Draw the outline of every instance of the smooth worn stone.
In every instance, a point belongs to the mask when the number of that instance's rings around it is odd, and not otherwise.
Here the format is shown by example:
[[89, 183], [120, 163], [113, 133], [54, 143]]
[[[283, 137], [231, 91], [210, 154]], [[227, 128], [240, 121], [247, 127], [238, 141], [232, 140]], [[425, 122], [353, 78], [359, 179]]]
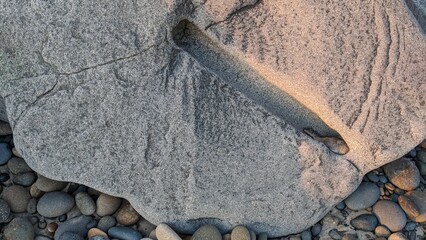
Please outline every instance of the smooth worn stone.
[[388, 180], [386, 176], [382, 175], [381, 176], [380, 174], [379, 179], [380, 182], [385, 184], [388, 183]]
[[27, 209], [26, 209], [28, 213], [33, 214], [37, 212], [37, 199], [33, 198], [31, 198], [28, 203], [27, 205]]
[[239, 225], [241, 226], [238, 226], [234, 227], [231, 233], [231, 240], [250, 240], [251, 238], [249, 231], [246, 227]]
[[65, 214], [67, 215], [65, 215], [67, 219], [75, 218], [75, 217], [79, 216], [83, 215], [82, 214], [79, 208], [75, 205], [70, 211]]
[[40, 198], [44, 193], [44, 192], [37, 188], [38, 187], [34, 184], [32, 184], [30, 188], [30, 193], [31, 197], [36, 198]]
[[63, 182], [50, 179], [43, 176], [39, 174], [37, 179], [35, 183], [35, 186], [40, 190], [44, 192], [51, 192], [60, 190], [67, 186], [67, 182]]
[[80, 235], [74, 232], [68, 232], [70, 231], [62, 233], [59, 237], [58, 235], [57, 239], [55, 236], [55, 239], [62, 240], [85, 240], [83, 239], [85, 238]]
[[70, 195], [64, 192], [54, 191], [56, 192], [48, 192], [42, 196], [38, 202], [37, 206], [37, 210], [39, 214], [45, 217], [57, 217], [66, 213], [71, 210], [74, 206], [75, 202], [74, 198]]
[[89, 238], [97, 236], [108, 237], [108, 235], [103, 231], [97, 228], [93, 228], [89, 229], [89, 230], [87, 234], [88, 239]]
[[12, 151], [13, 155], [17, 157], [22, 158], [22, 156], [14, 146], [12, 149]]
[[12, 178], [12, 182], [15, 184], [27, 187], [32, 185], [36, 180], [36, 174], [33, 172], [28, 172], [26, 173], [21, 173], [13, 176]]
[[151, 231], [151, 233], [147, 236], [150, 238], [157, 240], [156, 231], [157, 230], [155, 230]]
[[95, 236], [88, 238], [88, 240], [111, 240], [107, 237], [103, 236]]
[[145, 219], [141, 219], [138, 223], [138, 227], [137, 228], [140, 233], [144, 236], [148, 236], [149, 235], [151, 231], [155, 230], [156, 226], [150, 222]]
[[420, 162], [425, 163], [426, 163], [426, 150], [419, 150], [418, 152], [417, 150], [416, 157]]
[[129, 226], [134, 224], [138, 222], [141, 216], [139, 214], [131, 205], [127, 200], [124, 200], [121, 206], [118, 210], [116, 214], [116, 219], [118, 223], [125, 226]]
[[79, 236], [84, 237], [88, 234], [87, 233], [93, 224], [93, 223], [97, 224], [93, 217], [89, 216], [82, 215], [68, 220], [60, 224], [55, 232], [54, 237], [56, 239], [64, 233], [67, 232], [72, 232], [78, 235]]
[[111, 215], [116, 212], [119, 207], [120, 207], [122, 200], [121, 198], [116, 197], [105, 194], [101, 194], [97, 199], [96, 204], [96, 211], [97, 215], [101, 216]]
[[346, 205], [344, 201], [343, 201], [338, 204], [336, 206], [337, 209], [342, 210], [346, 207]]
[[96, 206], [95, 201], [91, 198], [89, 194], [84, 192], [80, 192], [75, 195], [75, 202], [77, 206], [83, 215], [92, 215], [96, 210]]
[[416, 191], [411, 191], [406, 193], [405, 195], [401, 195], [398, 199], [398, 202], [403, 210], [407, 214], [408, 218], [415, 222], [426, 222], [426, 192], [422, 191], [420, 191], [414, 190]]
[[11, 210], [8, 204], [5, 200], [1, 199], [0, 200], [0, 223], [2, 223], [6, 222], [9, 218], [11, 211]]
[[171, 228], [167, 225], [163, 223], [162, 223], [158, 225], [155, 231], [156, 238], [159, 240], [181, 240], [181, 239], [177, 233]]
[[12, 172], [14, 174], [18, 174], [23, 173], [32, 172], [32, 170], [28, 165], [23, 158], [17, 157], [13, 157], [8, 161], [7, 165], [11, 173]]
[[386, 238], [390, 236], [391, 235], [391, 231], [385, 226], [381, 225], [375, 228], [374, 232], [376, 235], [376, 236], [380, 237], [384, 237]]
[[49, 233], [53, 233], [57, 230], [58, 226], [58, 224], [54, 222], [52, 222], [47, 225], [47, 230]]
[[397, 233], [392, 233], [388, 238], [388, 240], [409, 240], [407, 236], [406, 236], [401, 232], [395, 232]]
[[[133, 229], [128, 227], [116, 226], [117, 227], [113, 227], [108, 230], [108, 235], [113, 238], [116, 238], [124, 240], [140, 240], [142, 237], [142, 235], [137, 231]], [[159, 238], [159, 240], [163, 240], [161, 239]]]
[[370, 173], [366, 173], [368, 174], [366, 175], [368, 179], [372, 182], [377, 182], [379, 181], [379, 177], [373, 172], [368, 172]]
[[12, 185], [12, 186], [4, 188], [1, 194], [1, 198], [5, 200], [8, 204], [9, 205], [12, 212], [19, 213], [25, 212], [29, 201], [31, 198], [29, 191], [25, 188], [21, 186], [17, 185]]
[[347, 207], [353, 210], [359, 210], [367, 208], [373, 206], [375, 202], [376, 203], [380, 196], [380, 190], [377, 186], [376, 184], [367, 182], [362, 182], [358, 188], [350, 195], [345, 199], [345, 203]]
[[318, 223], [316, 224], [313, 226], [312, 225], [311, 231], [313, 236], [316, 236], [320, 234], [322, 230], [322, 225]]
[[338, 240], [342, 239], [342, 237], [339, 232], [335, 229], [333, 229], [329, 231], [329, 236], [332, 237], [330, 238], [334, 240]]
[[4, 236], [5, 240], [33, 240], [35, 236], [35, 232], [33, 226], [30, 221], [26, 218], [17, 217], [12, 220], [4, 229]]
[[404, 229], [407, 231], [412, 231], [416, 229], [417, 225], [413, 222], [408, 222], [410, 223], [407, 223]]
[[4, 121], [0, 120], [0, 136], [8, 135], [12, 134], [12, 130], [9, 123]]
[[358, 234], [345, 233], [342, 237], [341, 239], [344, 240], [357, 240], [359, 239], [357, 235]]
[[8, 143], [0, 143], [0, 165], [6, 164], [11, 157], [12, 157], [12, 153]]
[[387, 200], [379, 200], [373, 207], [373, 212], [376, 216], [380, 223], [380, 224], [385, 226], [391, 230], [392, 232], [396, 232], [402, 230], [405, 226], [407, 221], [406, 216], [404, 212], [399, 206], [399, 205], [391, 201]]
[[[259, 233], [258, 240], [268, 240], [268, 237], [266, 233], [261, 233], [260, 235]], [[223, 240], [225, 240], [224, 238]]]
[[405, 190], [412, 190], [418, 187], [420, 183], [420, 173], [414, 162], [407, 158], [401, 158], [393, 162], [386, 164], [383, 168], [386, 175], [393, 184], [399, 188]]
[[[115, 5], [105, 0], [99, 2], [87, 1], [37, 1], [33, 4], [23, 1], [10, 1], [2, 7], [0, 79], [0, 96], [13, 130], [16, 146], [35, 170], [51, 178], [82, 183], [116, 196], [125, 197], [153, 224], [165, 222], [180, 232], [189, 234], [206, 222], [228, 231], [240, 223], [257, 232], [267, 232], [272, 237], [298, 233], [316, 223], [332, 208], [355, 189], [364, 174], [403, 155], [426, 137], [424, 97], [425, 44], [422, 9], [416, 1], [372, 1], [370, 5], [360, 1], [337, 1], [319, 0], [310, 2], [277, 0], [264, 1], [250, 0], [209, 1], [195, 0], [136, 1], [124, 0]], [[333, 152], [335, 144], [346, 147], [347, 154]], [[321, 137], [311, 137], [304, 132], [311, 127]]]
[[312, 233], [308, 230], [304, 230], [306, 231], [303, 231], [300, 235], [301, 240], [312, 240]]
[[378, 223], [378, 221], [376, 217], [374, 215], [370, 214], [362, 214], [358, 216], [350, 221], [350, 223], [354, 228], [358, 230], [369, 231], [373, 231], [376, 227]]
[[222, 236], [218, 229], [215, 226], [211, 225], [204, 225], [201, 227], [196, 231], [194, 233], [192, 236], [191, 240], [222, 240]]
[[[109, 228], [110, 228], [116, 225], [116, 221], [115, 217], [111, 216], [103, 216], [105, 217], [101, 217], [98, 223], [97, 228], [101, 229], [102, 231], [107, 232]], [[148, 235], [149, 233], [148, 231], [148, 234], [144, 234], [144, 235]], [[138, 230], [140, 231], [139, 228]], [[155, 230], [155, 227], [154, 228]]]

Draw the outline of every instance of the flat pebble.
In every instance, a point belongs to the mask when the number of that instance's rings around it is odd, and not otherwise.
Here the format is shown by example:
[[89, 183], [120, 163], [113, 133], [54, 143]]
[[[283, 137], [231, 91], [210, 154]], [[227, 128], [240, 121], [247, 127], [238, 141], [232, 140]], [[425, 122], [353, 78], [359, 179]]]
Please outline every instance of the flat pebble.
[[1, 199], [0, 200], [0, 223], [2, 223], [6, 222], [9, 218], [11, 211], [11, 210], [8, 204], [5, 200]]
[[373, 207], [373, 212], [376, 216], [381, 224], [385, 226], [390, 230], [394, 232], [396, 232], [402, 230], [405, 226], [407, 221], [406, 216], [404, 212], [399, 206], [399, 205], [391, 201], [387, 200], [379, 200]]
[[234, 227], [231, 233], [231, 240], [250, 240], [251, 238], [249, 230], [245, 227], [240, 225], [241, 226], [238, 226]]
[[[97, 225], [97, 228], [101, 229], [102, 231], [107, 232], [109, 228], [110, 228], [116, 225], [116, 221], [115, 217], [111, 216], [103, 216], [99, 221]], [[148, 234], [144, 234], [144, 235], [148, 235], [149, 233]]]
[[62, 240], [85, 240], [83, 239], [85, 238], [80, 235], [74, 232], [66, 232], [62, 233], [59, 237], [56, 238], [55, 236], [55, 239]]
[[8, 204], [9, 205], [12, 212], [19, 213], [25, 212], [27, 208], [28, 203], [31, 198], [29, 191], [25, 188], [21, 186], [17, 185], [13, 185], [9, 187], [5, 187], [1, 195], [1, 198], [5, 200]]
[[206, 224], [208, 225], [206, 225], [201, 226], [198, 230], [197, 229], [194, 233], [191, 239], [194, 240], [222, 240], [222, 236], [218, 229], [215, 226]]
[[426, 163], [426, 151], [422, 150], [418, 150], [420, 151], [417, 151], [416, 156], [418, 160], [424, 163]]
[[122, 200], [121, 198], [116, 197], [105, 194], [100, 194], [96, 202], [96, 207], [97, 205], [96, 212], [97, 214], [102, 217], [102, 216], [111, 215], [120, 207]]
[[40, 190], [44, 192], [51, 192], [60, 190], [67, 186], [67, 182], [63, 182], [50, 179], [45, 177], [41, 175], [38, 175], [38, 177], [35, 183], [35, 186]]
[[[133, 229], [128, 227], [116, 226], [117, 227], [113, 227], [108, 230], [108, 234], [109, 236], [114, 238], [118, 238], [122, 240], [140, 240], [142, 237], [142, 235], [137, 231]], [[163, 240], [161, 239], [159, 238], [159, 240]]]
[[410, 220], [417, 222], [426, 222], [426, 192], [420, 191], [410, 191], [412, 192], [408, 192], [404, 195], [401, 195], [398, 199], [398, 203], [399, 203], [401, 207], [407, 215]]
[[24, 173], [18, 174], [13, 176], [12, 181], [15, 184], [27, 187], [27, 186], [31, 186], [36, 180], [36, 174], [33, 172], [26, 172], [28, 173]]
[[60, 224], [58, 228], [55, 233], [54, 238], [56, 239], [64, 233], [67, 232], [73, 232], [82, 237], [86, 236], [89, 229], [93, 227], [89, 226], [97, 223], [96, 222], [93, 217], [89, 216], [81, 215], [83, 216], [76, 217], [68, 220]]
[[156, 228], [156, 226], [145, 219], [141, 219], [138, 223], [138, 228], [137, 226], [138, 231], [142, 233], [142, 235], [147, 236], [148, 236], [150, 232]]
[[0, 121], [0, 136], [9, 135], [13, 133], [9, 123], [4, 121]]
[[30, 221], [26, 218], [17, 217], [19, 218], [15, 218], [5, 227], [4, 232], [4, 236], [6, 240], [33, 240], [35, 236], [35, 232], [33, 227]]
[[412, 190], [418, 187], [420, 183], [420, 173], [414, 162], [407, 158], [401, 158], [397, 160], [387, 164], [383, 168], [386, 175], [393, 184], [399, 188], [407, 191]]
[[0, 165], [6, 164], [11, 157], [12, 157], [12, 152], [9, 146], [9, 144], [5, 143], [0, 143]]
[[94, 201], [88, 193], [84, 192], [80, 192], [75, 195], [75, 201], [77, 206], [83, 215], [92, 215], [96, 210], [96, 205]]
[[139, 214], [131, 205], [127, 200], [123, 200], [123, 202], [121, 206], [118, 210], [116, 214], [116, 219], [118, 223], [125, 226], [129, 226], [134, 224], [138, 222], [141, 216]]
[[388, 240], [409, 240], [403, 233], [399, 232], [391, 234], [388, 238]]
[[54, 192], [48, 192], [41, 197], [37, 205], [37, 210], [39, 214], [45, 217], [57, 217], [66, 213], [72, 209], [74, 207], [75, 203], [74, 198], [70, 195], [64, 192], [56, 191]]
[[37, 199], [33, 198], [31, 198], [28, 203], [27, 206], [27, 212], [31, 214], [32, 214], [36, 213], [37, 209], [36, 210], [37, 203]]
[[163, 223], [162, 223], [158, 225], [155, 231], [156, 236], [158, 240], [181, 240], [181, 239], [176, 232], [167, 225]]
[[375, 228], [374, 232], [376, 235], [376, 236], [380, 237], [384, 237], [386, 238], [390, 236], [391, 232], [387, 227], [380, 225]]
[[99, 236], [108, 237], [108, 235], [103, 231], [97, 228], [93, 228], [89, 229], [89, 230], [87, 234], [87, 237], [90, 238], [95, 236]]
[[32, 170], [28, 165], [23, 158], [17, 157], [13, 157], [8, 161], [7, 165], [11, 173], [12, 172], [14, 174], [18, 174], [23, 173], [32, 172]]
[[364, 209], [370, 207], [375, 203], [376, 203], [380, 196], [380, 191], [379, 187], [375, 184], [367, 182], [362, 182], [358, 188], [349, 196], [345, 199], [345, 203], [347, 207], [353, 210], [359, 210]]
[[378, 223], [377, 217], [371, 214], [362, 214], [358, 216], [350, 221], [350, 223], [354, 228], [358, 230], [369, 231], [373, 231], [376, 227]]

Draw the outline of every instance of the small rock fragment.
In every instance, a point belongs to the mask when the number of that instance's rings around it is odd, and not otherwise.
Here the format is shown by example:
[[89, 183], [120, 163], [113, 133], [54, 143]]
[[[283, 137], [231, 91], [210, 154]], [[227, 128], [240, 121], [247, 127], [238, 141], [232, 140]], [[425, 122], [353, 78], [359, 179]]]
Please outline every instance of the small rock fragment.
[[398, 201], [401, 207], [407, 215], [410, 220], [417, 222], [426, 222], [426, 192], [420, 191], [414, 190], [416, 191], [407, 192], [405, 195], [401, 195], [398, 199]]
[[12, 157], [12, 152], [9, 146], [9, 144], [5, 143], [0, 143], [0, 165], [6, 164], [11, 157]]
[[145, 219], [141, 219], [138, 223], [138, 228], [137, 226], [138, 231], [142, 233], [142, 235], [147, 236], [149, 235], [151, 231], [155, 230], [156, 226]]
[[103, 231], [97, 228], [92, 228], [88, 231], [87, 236], [89, 238], [97, 236], [108, 237], [108, 235]]
[[33, 240], [35, 235], [35, 232], [33, 227], [31, 223], [27, 218], [26, 218], [19, 217], [15, 218], [6, 226], [4, 230], [4, 234], [5, 240]]
[[32, 172], [32, 170], [28, 165], [23, 158], [17, 157], [13, 157], [8, 161], [7, 165], [11, 173], [12, 172], [14, 174], [18, 174], [23, 173]]

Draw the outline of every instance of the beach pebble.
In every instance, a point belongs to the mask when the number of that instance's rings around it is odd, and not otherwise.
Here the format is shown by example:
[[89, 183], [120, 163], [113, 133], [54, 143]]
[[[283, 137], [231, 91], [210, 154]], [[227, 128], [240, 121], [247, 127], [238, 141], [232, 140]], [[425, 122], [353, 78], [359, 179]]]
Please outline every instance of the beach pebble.
[[262, 233], [258, 235], [258, 240], [267, 240], [268, 238], [266, 233]]
[[376, 217], [374, 215], [370, 214], [362, 214], [358, 216], [350, 221], [350, 223], [354, 228], [358, 230], [369, 231], [373, 231], [376, 227], [378, 223], [378, 221]]
[[234, 228], [233, 229], [231, 233], [231, 239], [234, 240], [250, 240], [251, 238], [249, 230], [245, 227], [240, 225], [241, 226], [237, 226]]
[[417, 150], [416, 158], [421, 162], [426, 163], [426, 151], [424, 150], [419, 150], [418, 152]]
[[56, 239], [64, 233], [67, 232], [73, 232], [79, 236], [84, 237], [86, 236], [88, 231], [96, 222], [93, 217], [89, 216], [81, 215], [83, 216], [76, 217], [68, 220], [60, 224], [58, 228], [55, 233], [54, 238]]
[[338, 240], [342, 239], [342, 237], [336, 229], [333, 229], [329, 231], [329, 236], [332, 237], [330, 238], [334, 240]]
[[377, 186], [376, 184], [367, 182], [362, 182], [358, 188], [349, 196], [345, 199], [345, 203], [347, 207], [353, 210], [359, 210], [364, 209], [370, 207], [379, 199], [380, 195], [380, 190]]
[[29, 191], [25, 188], [21, 186], [17, 185], [13, 185], [9, 187], [5, 187], [1, 195], [1, 198], [5, 200], [8, 204], [9, 205], [12, 212], [19, 213], [25, 212], [27, 208], [28, 203], [31, 198]]
[[36, 210], [37, 203], [37, 199], [33, 198], [31, 198], [28, 203], [27, 206], [27, 212], [31, 214], [32, 214], [36, 213], [37, 209]]
[[9, 146], [9, 144], [5, 143], [0, 143], [0, 165], [6, 164], [11, 157], [12, 157], [12, 152]]
[[123, 200], [123, 202], [121, 206], [118, 210], [116, 215], [116, 219], [119, 224], [126, 226], [132, 225], [138, 222], [141, 216], [139, 214], [131, 205], [127, 200]]
[[89, 238], [97, 236], [108, 237], [108, 235], [103, 231], [97, 228], [93, 228], [89, 229], [89, 230], [87, 234], [88, 239]]
[[33, 226], [30, 221], [26, 218], [17, 217], [12, 220], [4, 229], [4, 236], [6, 240], [33, 240], [35, 236], [35, 232]]
[[343, 201], [342, 201], [335, 206], [335, 207], [340, 210], [343, 210], [346, 206], [345, 202]]
[[319, 235], [321, 233], [322, 229], [322, 225], [319, 223], [315, 224], [313, 227], [312, 225], [311, 232], [314, 237], [315, 236]]
[[107, 237], [103, 236], [93, 236], [89, 238], [87, 239], [89, 240], [111, 240]]
[[32, 184], [30, 188], [30, 193], [31, 197], [36, 198], [40, 198], [44, 193], [44, 192], [37, 188], [35, 184]]
[[[117, 226], [115, 227], [113, 227], [108, 230], [108, 235], [113, 238], [117, 238], [123, 240], [140, 240], [142, 237], [142, 235], [137, 231], [129, 227]], [[168, 240], [170, 239], [166, 238], [164, 238]], [[159, 238], [159, 240], [163, 240], [161, 239]]]
[[54, 192], [48, 192], [41, 197], [37, 205], [37, 210], [39, 214], [45, 217], [57, 217], [66, 213], [72, 209], [74, 207], [75, 203], [74, 198], [70, 195], [64, 192], [56, 191]]
[[405, 190], [412, 190], [418, 187], [420, 183], [420, 173], [418, 169], [414, 163], [408, 158], [401, 158], [397, 160], [387, 164], [383, 168], [386, 175], [393, 184], [399, 188]]
[[301, 240], [312, 240], [312, 235], [310, 231], [308, 230], [304, 230], [306, 231], [303, 231], [300, 235]]
[[13, 176], [12, 181], [15, 184], [27, 187], [27, 186], [31, 186], [36, 180], [36, 174], [33, 172], [26, 172], [28, 173], [24, 173], [18, 174]]
[[83, 239], [85, 238], [80, 235], [74, 232], [66, 232], [62, 233], [59, 237], [55, 237], [55, 239], [62, 240], [85, 240]]
[[388, 228], [382, 225], [375, 227], [374, 233], [375, 233], [377, 237], [383, 237], [388, 238], [386, 237], [390, 236], [391, 232]]
[[222, 240], [231, 240], [231, 234], [230, 233], [226, 233], [228, 234], [224, 234], [222, 237]]
[[155, 231], [156, 236], [158, 240], [181, 240], [181, 239], [176, 232], [167, 225], [163, 223], [162, 223], [158, 225]]
[[191, 239], [194, 240], [222, 240], [222, 236], [218, 229], [215, 226], [211, 225], [203, 225], [196, 231], [194, 233]]
[[416, 229], [417, 225], [413, 222], [408, 222], [410, 223], [407, 223], [404, 229], [407, 231], [412, 231]]
[[391, 201], [387, 200], [379, 200], [373, 207], [373, 212], [379, 220], [380, 224], [386, 226], [390, 231], [395, 232], [402, 230], [405, 226], [407, 221], [406, 216], [404, 212], [399, 206], [399, 205]]
[[60, 190], [66, 187], [67, 183], [65, 182], [58, 181], [47, 178], [41, 175], [38, 175], [38, 177], [35, 183], [35, 186], [40, 190], [44, 192], [51, 192]]
[[156, 226], [145, 219], [141, 219], [138, 223], [138, 228], [137, 226], [138, 231], [142, 233], [143, 236], [148, 236], [150, 232], [154, 230], [156, 227]]
[[14, 174], [18, 174], [23, 173], [32, 172], [32, 170], [28, 165], [23, 158], [16, 157], [12, 157], [8, 162], [7, 165], [11, 173], [12, 172]]
[[9, 123], [4, 121], [1, 121], [0, 119], [0, 136], [2, 136], [9, 135], [13, 133]]
[[158, 240], [156, 234], [156, 230], [154, 228], [153, 232], [152, 230], [151, 233], [147, 236], [152, 239]]
[[83, 215], [92, 215], [96, 210], [96, 205], [94, 201], [88, 193], [84, 192], [80, 192], [75, 195], [75, 200], [76, 204], [80, 211]]
[[391, 234], [388, 238], [388, 240], [409, 240], [403, 233], [399, 232]]
[[96, 213], [100, 216], [112, 215], [120, 207], [122, 200], [121, 198], [116, 197], [105, 194], [100, 194], [96, 202]]
[[370, 172], [366, 174], [367, 178], [372, 182], [379, 182], [379, 178], [374, 172]]
[[[97, 225], [97, 228], [101, 229], [102, 231], [107, 232], [109, 228], [110, 228], [116, 225], [116, 221], [115, 217], [111, 216], [103, 216], [99, 221]], [[149, 234], [144, 234], [146, 235], [150, 234], [148, 233]]]
[[17, 157], [22, 158], [22, 156], [19, 152], [16, 147], [13, 147], [12, 150], [13, 155]]
[[11, 210], [8, 204], [5, 200], [1, 199], [0, 200], [0, 223], [2, 223], [6, 222], [9, 218], [11, 211]]
[[408, 192], [404, 195], [402, 195], [398, 198], [398, 202], [403, 210], [407, 214], [408, 218], [415, 222], [426, 222], [426, 192], [420, 191], [410, 191], [412, 192]]
[[53, 233], [57, 230], [58, 226], [58, 224], [54, 222], [52, 222], [47, 225], [47, 230], [49, 233]]

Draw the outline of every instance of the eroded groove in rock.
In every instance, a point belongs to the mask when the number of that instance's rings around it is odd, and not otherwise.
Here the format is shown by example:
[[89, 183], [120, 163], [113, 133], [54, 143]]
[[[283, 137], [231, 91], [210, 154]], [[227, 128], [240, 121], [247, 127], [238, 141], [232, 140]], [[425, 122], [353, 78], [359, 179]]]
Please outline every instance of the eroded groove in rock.
[[173, 30], [173, 39], [177, 46], [187, 52], [196, 59], [202, 65], [207, 69], [211, 71], [247, 97], [251, 99], [273, 114], [289, 123], [300, 131], [307, 128], [311, 128], [322, 135], [340, 137], [340, 135], [326, 124], [312, 112], [286, 93], [270, 84], [247, 66], [237, 59], [224, 51], [221, 47], [204, 34], [192, 23], [186, 20], [182, 20]]

